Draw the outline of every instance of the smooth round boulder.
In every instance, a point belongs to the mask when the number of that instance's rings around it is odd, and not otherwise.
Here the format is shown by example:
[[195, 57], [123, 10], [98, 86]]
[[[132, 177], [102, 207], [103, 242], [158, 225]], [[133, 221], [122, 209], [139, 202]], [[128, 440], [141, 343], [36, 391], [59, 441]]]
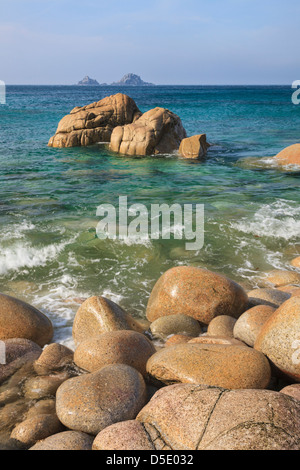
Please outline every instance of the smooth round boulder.
[[72, 361], [74, 354], [72, 350], [63, 345], [56, 343], [52, 343], [45, 348], [39, 358], [35, 361], [34, 366], [35, 371], [39, 374], [44, 375], [48, 374], [52, 371], [56, 370], [63, 366], [68, 360]]
[[178, 314], [185, 314], [207, 325], [217, 316], [222, 315], [228, 315], [237, 318], [245, 311], [248, 303], [248, 298], [243, 288], [236, 283], [220, 275], [204, 269], [186, 266], [180, 266], [171, 269], [164, 273], [154, 286], [148, 302], [146, 315], [149, 320], [153, 322], [160, 317]]
[[24, 338], [32, 341], [42, 347], [51, 342], [53, 335], [53, 327], [51, 322], [45, 315], [35, 308], [28, 304], [18, 299], [2, 294], [0, 294], [0, 340], [4, 340], [16, 338]]
[[193, 318], [183, 314], [178, 314], [176, 315], [170, 315], [166, 317], [164, 316], [159, 318], [152, 323], [151, 322], [150, 330], [153, 336], [164, 340], [170, 336], [176, 334], [186, 335], [190, 336], [195, 337], [200, 335], [202, 331], [201, 327], [198, 321]]
[[253, 388], [260, 389], [268, 387], [271, 377], [271, 369], [268, 361], [264, 355], [248, 347], [235, 345], [205, 344], [189, 344], [181, 344], [171, 347], [163, 349], [151, 357], [147, 364], [147, 370], [150, 376], [166, 384], [179, 383], [189, 383], [223, 387], [229, 389], [244, 389]]
[[265, 354], [274, 365], [283, 373], [290, 377], [297, 382], [300, 382], [300, 297], [294, 297], [286, 301], [279, 309], [278, 308], [264, 325], [255, 343], [255, 349]]
[[99, 433], [93, 443], [92, 449], [95, 451], [105, 450], [107, 451], [111, 450], [124, 451], [132, 450], [153, 451], [155, 448], [143, 425], [138, 421], [133, 420], [129, 421], [121, 422], [108, 427]]
[[72, 431], [64, 431], [66, 432], [59, 433], [45, 439], [39, 442], [29, 449], [31, 451], [88, 451], [92, 450], [92, 444], [94, 439], [95, 438], [85, 433]]
[[58, 419], [56, 415], [51, 414], [49, 415], [38, 415], [34, 417], [28, 419], [22, 422], [16, 426], [11, 434], [11, 438], [17, 441], [27, 447], [32, 446], [37, 442], [59, 432], [63, 431], [63, 426]]
[[273, 271], [267, 275], [266, 281], [269, 283], [273, 284], [275, 287], [279, 287], [291, 284], [298, 285], [300, 285], [300, 273], [293, 271], [279, 270], [275, 270]]
[[282, 393], [291, 397], [299, 401], [300, 403], [300, 384], [294, 384], [286, 387], [281, 390], [280, 393]]
[[156, 351], [155, 347], [145, 336], [138, 332], [122, 330], [105, 333], [97, 337], [81, 342], [75, 351], [74, 360], [75, 364], [81, 368], [90, 372], [94, 372], [108, 365], [115, 364], [126, 364], [138, 370], [142, 375], [146, 376], [146, 364], [148, 360]]
[[56, 395], [56, 409], [57, 415], [61, 422], [67, 427], [72, 430], [85, 432], [89, 434], [96, 435], [105, 428], [117, 422], [135, 419], [136, 416], [145, 403], [147, 396], [146, 386], [143, 378], [141, 374], [130, 366], [119, 364], [105, 367], [99, 371], [70, 379], [63, 383], [59, 388]]
[[207, 332], [209, 336], [219, 336], [224, 337], [233, 338], [233, 332], [234, 326], [237, 320], [234, 318], [230, 316], [224, 315], [214, 318], [209, 324]]
[[300, 436], [300, 404], [293, 399], [280, 393], [266, 390], [229, 390], [186, 384], [167, 387], [159, 390], [149, 403], [139, 413], [137, 420], [142, 422], [157, 450], [299, 450]]
[[103, 297], [94, 296], [84, 302], [79, 309], [75, 317], [73, 325], [73, 337], [76, 344], [78, 344], [86, 339], [95, 337], [110, 331], [123, 330], [133, 330], [143, 333], [143, 328], [138, 323], [119, 306], [112, 301]]
[[254, 347], [255, 342], [262, 328], [265, 323], [277, 309], [269, 306], [259, 305], [243, 313], [241, 317], [237, 321], [234, 327], [233, 335], [235, 339], [242, 341], [248, 345]]
[[280, 166], [281, 165], [300, 165], [300, 144], [294, 144], [284, 149], [275, 156], [274, 158]]
[[267, 305], [277, 309], [281, 305], [287, 300], [291, 297], [291, 294], [287, 292], [283, 292], [279, 289], [265, 288], [261, 288], [259, 289], [255, 289], [249, 292], [248, 293], [249, 300], [255, 305], [252, 306], [261, 305]]

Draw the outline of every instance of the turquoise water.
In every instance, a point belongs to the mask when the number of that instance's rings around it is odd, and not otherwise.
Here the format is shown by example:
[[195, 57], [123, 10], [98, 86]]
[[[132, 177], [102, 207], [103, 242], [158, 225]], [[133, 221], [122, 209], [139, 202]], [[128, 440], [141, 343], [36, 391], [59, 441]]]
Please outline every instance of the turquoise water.
[[[300, 215], [299, 168], [276, 168], [269, 158], [285, 147], [300, 141], [300, 107], [291, 103], [291, 87], [158, 87], [125, 89], [105, 88], [9, 86], [7, 90], [7, 105], [0, 107], [0, 290], [27, 300], [48, 314], [56, 326], [56, 340], [69, 342], [72, 320], [78, 307], [78, 298], [103, 294], [118, 302], [136, 316], [143, 317], [149, 293], [160, 274], [172, 266], [183, 264], [206, 267], [227, 275], [249, 288], [258, 284], [260, 276], [270, 269], [287, 267], [290, 259], [299, 252]], [[55, 132], [59, 120], [74, 107], [87, 104], [119, 91], [129, 93], [143, 112], [157, 106], [166, 107], [179, 115], [189, 135], [206, 133], [211, 146], [206, 162], [186, 161], [173, 154], [159, 157], [128, 158], [110, 153], [104, 144], [86, 148], [58, 149], [47, 148], [47, 142]], [[129, 204], [140, 202], [148, 206], [153, 203], [205, 203], [205, 246], [198, 252], [186, 252], [184, 240], [158, 240], [143, 242], [102, 241], [96, 237], [95, 228], [99, 220], [96, 216], [96, 208], [103, 203], [117, 204], [119, 195], [127, 195]]]

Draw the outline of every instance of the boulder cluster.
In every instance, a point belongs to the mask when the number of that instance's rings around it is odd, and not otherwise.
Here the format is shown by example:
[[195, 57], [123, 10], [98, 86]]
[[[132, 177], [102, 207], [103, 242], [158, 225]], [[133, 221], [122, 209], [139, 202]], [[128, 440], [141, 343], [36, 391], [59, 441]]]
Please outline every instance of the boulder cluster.
[[51, 342], [53, 331], [51, 323], [41, 312], [19, 300], [0, 294], [0, 338], [6, 349], [6, 363], [0, 366], [0, 449], [61, 450], [300, 450], [300, 274], [296, 271], [277, 271], [270, 273], [263, 281], [268, 286], [246, 293], [243, 287], [222, 275], [197, 267], [179, 266], [164, 273], [154, 287], [148, 302], [145, 321], [135, 319], [111, 300], [96, 296], [85, 300], [77, 312], [73, 326], [73, 337], [76, 347], [75, 352], [61, 344]]
[[126, 95], [119, 93], [83, 107], [76, 107], [60, 121], [56, 133], [50, 140], [48, 146], [53, 147], [67, 147], [86, 146], [101, 142], [108, 143], [111, 151], [124, 155], [136, 156], [165, 154], [177, 151], [184, 157], [193, 159], [205, 156], [209, 145], [206, 141], [206, 135], [202, 134], [188, 138], [180, 118], [168, 109], [157, 107], [143, 114], [138, 108], [133, 99]]

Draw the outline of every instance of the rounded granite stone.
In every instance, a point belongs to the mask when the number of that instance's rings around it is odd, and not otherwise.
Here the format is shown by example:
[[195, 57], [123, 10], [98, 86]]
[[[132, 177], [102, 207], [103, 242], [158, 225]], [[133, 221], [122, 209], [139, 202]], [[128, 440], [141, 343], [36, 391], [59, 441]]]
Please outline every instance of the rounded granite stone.
[[276, 287], [284, 286], [290, 284], [300, 285], [300, 273], [295, 271], [275, 270], [270, 273], [267, 276], [266, 280], [267, 282], [272, 284]]
[[63, 424], [70, 429], [96, 435], [105, 428], [117, 422], [135, 419], [136, 416], [140, 410], [146, 403], [147, 395], [146, 385], [141, 374], [130, 366], [119, 364], [105, 367], [97, 372], [70, 379], [63, 383], [59, 388], [56, 395], [56, 410], [58, 417]]
[[63, 366], [66, 360], [72, 360], [74, 355], [73, 351], [63, 345], [56, 343], [52, 343], [46, 347], [43, 351], [41, 355], [38, 359], [34, 364], [34, 368], [37, 373], [42, 375], [46, 375], [52, 371], [57, 369]]
[[234, 327], [233, 333], [235, 338], [242, 341], [248, 345], [254, 347], [255, 342], [262, 328], [265, 323], [272, 315], [276, 310], [275, 308], [269, 306], [263, 305], [259, 305], [243, 313], [241, 317], [237, 321]]
[[33, 399], [41, 399], [47, 397], [55, 396], [56, 392], [58, 388], [66, 379], [66, 377], [57, 376], [53, 375], [54, 376], [43, 376], [33, 377], [29, 379], [25, 382], [24, 389], [24, 393], [26, 398]]
[[126, 364], [138, 370], [142, 375], [146, 376], [146, 364], [148, 360], [156, 351], [155, 347], [150, 340], [140, 333], [133, 331], [120, 330], [105, 333], [99, 336], [87, 340], [80, 343], [75, 352], [74, 358], [75, 364], [81, 368], [90, 372], [94, 372], [108, 365], [115, 364]]
[[244, 290], [241, 286], [225, 277], [207, 270], [194, 267], [180, 266], [171, 269], [164, 273], [154, 286], [148, 302], [146, 315], [149, 321], [153, 322], [160, 317], [178, 314], [182, 314], [190, 316], [204, 324], [209, 324], [214, 317], [221, 315], [228, 315], [237, 318], [245, 311], [248, 303], [248, 297]]
[[274, 365], [282, 372], [290, 377], [297, 382], [300, 382], [300, 297], [293, 297], [285, 302], [269, 319], [264, 325], [255, 343], [255, 349], [265, 354]]
[[51, 436], [39, 442], [29, 449], [31, 451], [88, 451], [92, 450], [92, 445], [94, 437], [89, 435], [85, 433], [72, 431], [66, 431]]
[[39, 415], [29, 418], [17, 425], [14, 429], [11, 434], [11, 438], [17, 441], [27, 447], [33, 446], [37, 442], [50, 436], [61, 432], [64, 428], [58, 419], [57, 416], [52, 414], [48, 415]]
[[200, 335], [202, 331], [201, 327], [198, 321], [193, 318], [183, 314], [177, 314], [175, 315], [164, 316], [157, 319], [152, 323], [151, 322], [150, 330], [153, 336], [164, 340], [171, 335], [177, 334], [186, 335], [190, 336], [195, 337]]
[[137, 417], [138, 421], [142, 422], [157, 450], [163, 449], [178, 450], [299, 450], [300, 444], [300, 404], [293, 399], [280, 393], [266, 390], [229, 390], [186, 384], [164, 387], [158, 391], [152, 399], [141, 411]]
[[133, 330], [143, 333], [143, 327], [129, 315], [119, 306], [112, 301], [103, 297], [94, 296], [85, 301], [79, 309], [75, 317], [73, 325], [73, 337], [76, 344], [78, 344], [83, 341], [110, 331], [123, 330]]
[[282, 393], [291, 397], [299, 401], [300, 401], [300, 384], [294, 384], [286, 387], [281, 390], [280, 393]]
[[262, 288], [260, 289], [255, 289], [249, 292], [248, 293], [249, 300], [253, 302], [253, 306], [258, 305], [267, 305], [277, 309], [281, 305], [292, 296], [289, 292], [284, 292], [278, 289], [266, 288]]
[[265, 356], [257, 351], [245, 346], [212, 344], [189, 344], [181, 344], [171, 347], [163, 349], [151, 357], [147, 364], [147, 370], [150, 376], [166, 384], [177, 383], [189, 383], [223, 387], [229, 389], [244, 389], [253, 388], [260, 389], [268, 387], [271, 377], [271, 371], [269, 363]]
[[224, 337], [233, 338], [233, 332], [234, 326], [237, 320], [231, 316], [223, 315], [213, 319], [209, 324], [207, 332], [209, 336], [219, 336]]
[[56, 406], [55, 399], [43, 399], [34, 403], [28, 411], [25, 419], [29, 419], [34, 417], [38, 415], [55, 415], [56, 413]]
[[133, 450], [152, 451], [156, 449], [144, 427], [140, 421], [132, 420], [115, 424], [108, 427], [99, 433], [94, 441], [93, 446], [94, 451], [104, 450], [107, 451], [111, 450], [124, 451]]
[[32, 341], [42, 347], [51, 342], [53, 335], [53, 327], [51, 321], [43, 314], [41, 312], [30, 305], [20, 300], [6, 295], [0, 294], [0, 340], [5, 340], [15, 338], [24, 338]]

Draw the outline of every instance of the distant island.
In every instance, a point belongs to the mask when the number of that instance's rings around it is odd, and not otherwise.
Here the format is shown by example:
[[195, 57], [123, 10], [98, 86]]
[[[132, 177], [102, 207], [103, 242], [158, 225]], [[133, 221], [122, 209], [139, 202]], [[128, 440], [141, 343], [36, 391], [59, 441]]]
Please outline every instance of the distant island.
[[80, 86], [100, 86], [99, 82], [96, 80], [92, 79], [88, 76], [86, 76], [80, 81], [79, 81], [77, 85]]
[[143, 81], [140, 76], [137, 75], [132, 73], [129, 73], [124, 76], [120, 81], [116, 82], [114, 82], [109, 85], [105, 83], [100, 84], [97, 80], [93, 79], [88, 76], [84, 77], [85, 78], [80, 81], [79, 81], [77, 85], [80, 86], [155, 86], [154, 84], [146, 82]]

